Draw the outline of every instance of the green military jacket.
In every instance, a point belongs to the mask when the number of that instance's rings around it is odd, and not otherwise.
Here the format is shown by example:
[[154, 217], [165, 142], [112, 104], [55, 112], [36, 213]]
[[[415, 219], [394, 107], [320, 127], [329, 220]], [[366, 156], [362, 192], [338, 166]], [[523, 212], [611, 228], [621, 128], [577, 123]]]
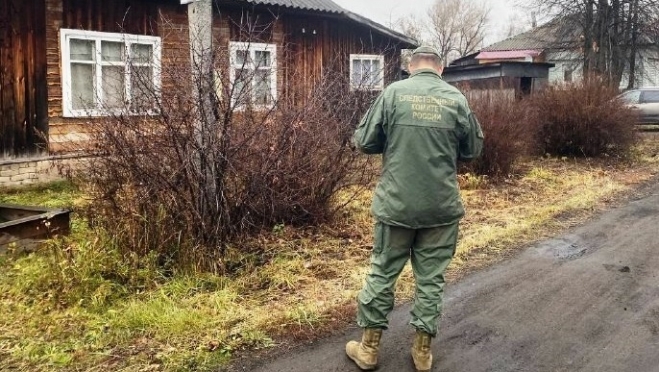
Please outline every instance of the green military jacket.
[[457, 181], [457, 160], [468, 161], [480, 156], [484, 136], [477, 120], [471, 111], [465, 98], [457, 89], [447, 83], [435, 71], [423, 69], [415, 73], [408, 79], [391, 84], [378, 97], [360, 123], [353, 140], [356, 146], [365, 154], [383, 154], [383, 167], [381, 179], [376, 189], [372, 207], [372, 212], [378, 221], [390, 225], [413, 229], [431, 228], [456, 223], [465, 215]]

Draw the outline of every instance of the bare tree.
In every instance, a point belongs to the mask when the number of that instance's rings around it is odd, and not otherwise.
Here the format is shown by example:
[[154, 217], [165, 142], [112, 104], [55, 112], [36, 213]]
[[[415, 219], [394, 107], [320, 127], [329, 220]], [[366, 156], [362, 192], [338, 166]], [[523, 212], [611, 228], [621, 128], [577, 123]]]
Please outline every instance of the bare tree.
[[657, 40], [656, 26], [659, 22], [659, 0], [543, 0], [537, 2], [537, 6], [544, 12], [558, 18], [570, 19], [570, 24], [574, 31], [565, 35], [574, 38], [576, 34], [580, 44], [580, 52], [583, 62], [584, 76], [601, 75], [607, 77], [609, 83], [614, 86], [619, 85], [626, 73], [628, 80], [628, 87], [632, 89], [637, 79], [637, 67], [640, 50], [655, 47]]
[[431, 45], [437, 48], [447, 65], [451, 59], [458, 58], [475, 52], [482, 46], [487, 28], [490, 9], [486, 2], [482, 0], [436, 0], [434, 4], [428, 9], [425, 16], [421, 18], [410, 16], [403, 18], [399, 21], [399, 28], [409, 36], [415, 39], [420, 43]]
[[536, 17], [534, 13], [528, 14], [521, 12], [516, 12], [508, 17], [506, 24], [504, 28], [500, 30], [499, 34], [499, 39], [505, 39], [513, 37], [537, 27]]
[[413, 39], [417, 44], [421, 44], [425, 43], [427, 39], [425, 35], [426, 31], [426, 27], [425, 20], [418, 17], [414, 14], [410, 14], [409, 16], [399, 19], [396, 24], [394, 24], [392, 28], [398, 28], [407, 36]]

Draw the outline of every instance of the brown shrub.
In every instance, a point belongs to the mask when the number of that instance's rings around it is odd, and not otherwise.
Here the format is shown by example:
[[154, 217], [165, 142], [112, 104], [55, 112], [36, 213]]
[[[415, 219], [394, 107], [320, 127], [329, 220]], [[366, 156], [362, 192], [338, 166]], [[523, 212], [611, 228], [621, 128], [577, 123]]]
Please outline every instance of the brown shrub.
[[[198, 78], [192, 85], [188, 68], [172, 68], [161, 71], [168, 85], [161, 98], [155, 90], [146, 92], [145, 103], [157, 102], [158, 115], [135, 115], [128, 106], [107, 120], [95, 120], [89, 123], [90, 140], [84, 149], [99, 154], [72, 175], [90, 186], [94, 202], [88, 212], [90, 221], [113, 237], [124, 253], [141, 256], [155, 255], [163, 266], [224, 272], [223, 256], [226, 248], [250, 234], [282, 224], [313, 225], [329, 221], [342, 206], [332, 202], [339, 191], [349, 189], [355, 196], [370, 185], [375, 175], [372, 166], [353, 148], [350, 141], [356, 125], [370, 102], [372, 94], [361, 91], [349, 92], [346, 74], [327, 74], [312, 87], [304, 87], [305, 97], [285, 93], [266, 108], [237, 104], [242, 97], [250, 95], [251, 84], [232, 84], [224, 79], [218, 88], [214, 82]], [[226, 52], [217, 51], [218, 63], [228, 59]], [[243, 79], [258, 78], [244, 75]]]
[[485, 137], [482, 156], [473, 162], [464, 166], [462, 171], [474, 173], [478, 175], [484, 175], [495, 179], [505, 177], [514, 172], [514, 165], [517, 160], [531, 151], [534, 144], [534, 124], [530, 117], [527, 102], [515, 100], [514, 95], [506, 94], [506, 91], [492, 90], [466, 90], [465, 94], [474, 113], [482, 127]]
[[613, 155], [618, 156], [627, 154], [636, 141], [636, 134], [634, 129], [635, 113], [625, 106], [622, 101], [616, 98], [617, 90], [606, 85], [602, 79], [592, 78], [577, 83], [552, 86], [535, 95], [531, 100], [538, 127], [537, 139], [540, 153], [559, 156], [596, 157], [604, 155]]

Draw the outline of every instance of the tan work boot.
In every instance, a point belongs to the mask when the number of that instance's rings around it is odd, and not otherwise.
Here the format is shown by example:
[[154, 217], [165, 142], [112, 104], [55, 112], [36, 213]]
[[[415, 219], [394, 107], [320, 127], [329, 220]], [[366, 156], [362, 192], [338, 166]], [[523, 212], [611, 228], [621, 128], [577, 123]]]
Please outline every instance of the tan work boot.
[[361, 342], [353, 341], [348, 342], [346, 346], [346, 353], [350, 359], [354, 361], [361, 370], [373, 370], [377, 367], [377, 362], [379, 346], [382, 333], [382, 329], [365, 328], [363, 333]]
[[430, 348], [432, 339], [431, 335], [421, 330], [417, 330], [413, 346], [411, 352], [412, 356], [417, 372], [430, 372], [432, 365], [432, 357], [431, 348]]

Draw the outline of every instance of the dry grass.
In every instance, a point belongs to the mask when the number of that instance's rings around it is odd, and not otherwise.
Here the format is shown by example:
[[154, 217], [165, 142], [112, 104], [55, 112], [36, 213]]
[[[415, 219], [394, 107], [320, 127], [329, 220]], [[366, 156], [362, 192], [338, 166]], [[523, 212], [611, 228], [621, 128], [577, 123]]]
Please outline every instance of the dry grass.
[[[173, 371], [184, 370], [214, 370], [241, 351], [268, 348], [279, 343], [308, 337], [351, 319], [354, 313], [354, 300], [367, 272], [371, 243], [372, 220], [369, 212], [371, 192], [361, 195], [335, 225], [302, 230], [279, 225], [246, 244], [267, 247], [265, 255], [229, 255], [227, 260], [241, 263], [246, 268], [230, 278], [206, 276], [179, 276], [161, 281], [157, 286], [142, 293], [133, 293], [100, 307], [71, 306], [60, 308], [22, 296], [15, 286], [41, 266], [39, 255], [13, 262], [0, 262], [5, 274], [0, 281], [0, 369], [31, 371], [69, 370]], [[525, 163], [520, 176], [495, 185], [482, 178], [467, 176], [461, 178], [467, 214], [462, 226], [459, 250], [448, 277], [453, 280], [471, 270], [493, 262], [519, 247], [583, 221], [636, 186], [653, 178], [659, 170], [659, 142], [652, 136], [638, 148], [635, 159], [630, 161], [602, 161], [559, 159], [536, 159]], [[410, 299], [414, 291], [411, 272], [407, 267], [398, 285], [397, 297], [400, 302]]]

